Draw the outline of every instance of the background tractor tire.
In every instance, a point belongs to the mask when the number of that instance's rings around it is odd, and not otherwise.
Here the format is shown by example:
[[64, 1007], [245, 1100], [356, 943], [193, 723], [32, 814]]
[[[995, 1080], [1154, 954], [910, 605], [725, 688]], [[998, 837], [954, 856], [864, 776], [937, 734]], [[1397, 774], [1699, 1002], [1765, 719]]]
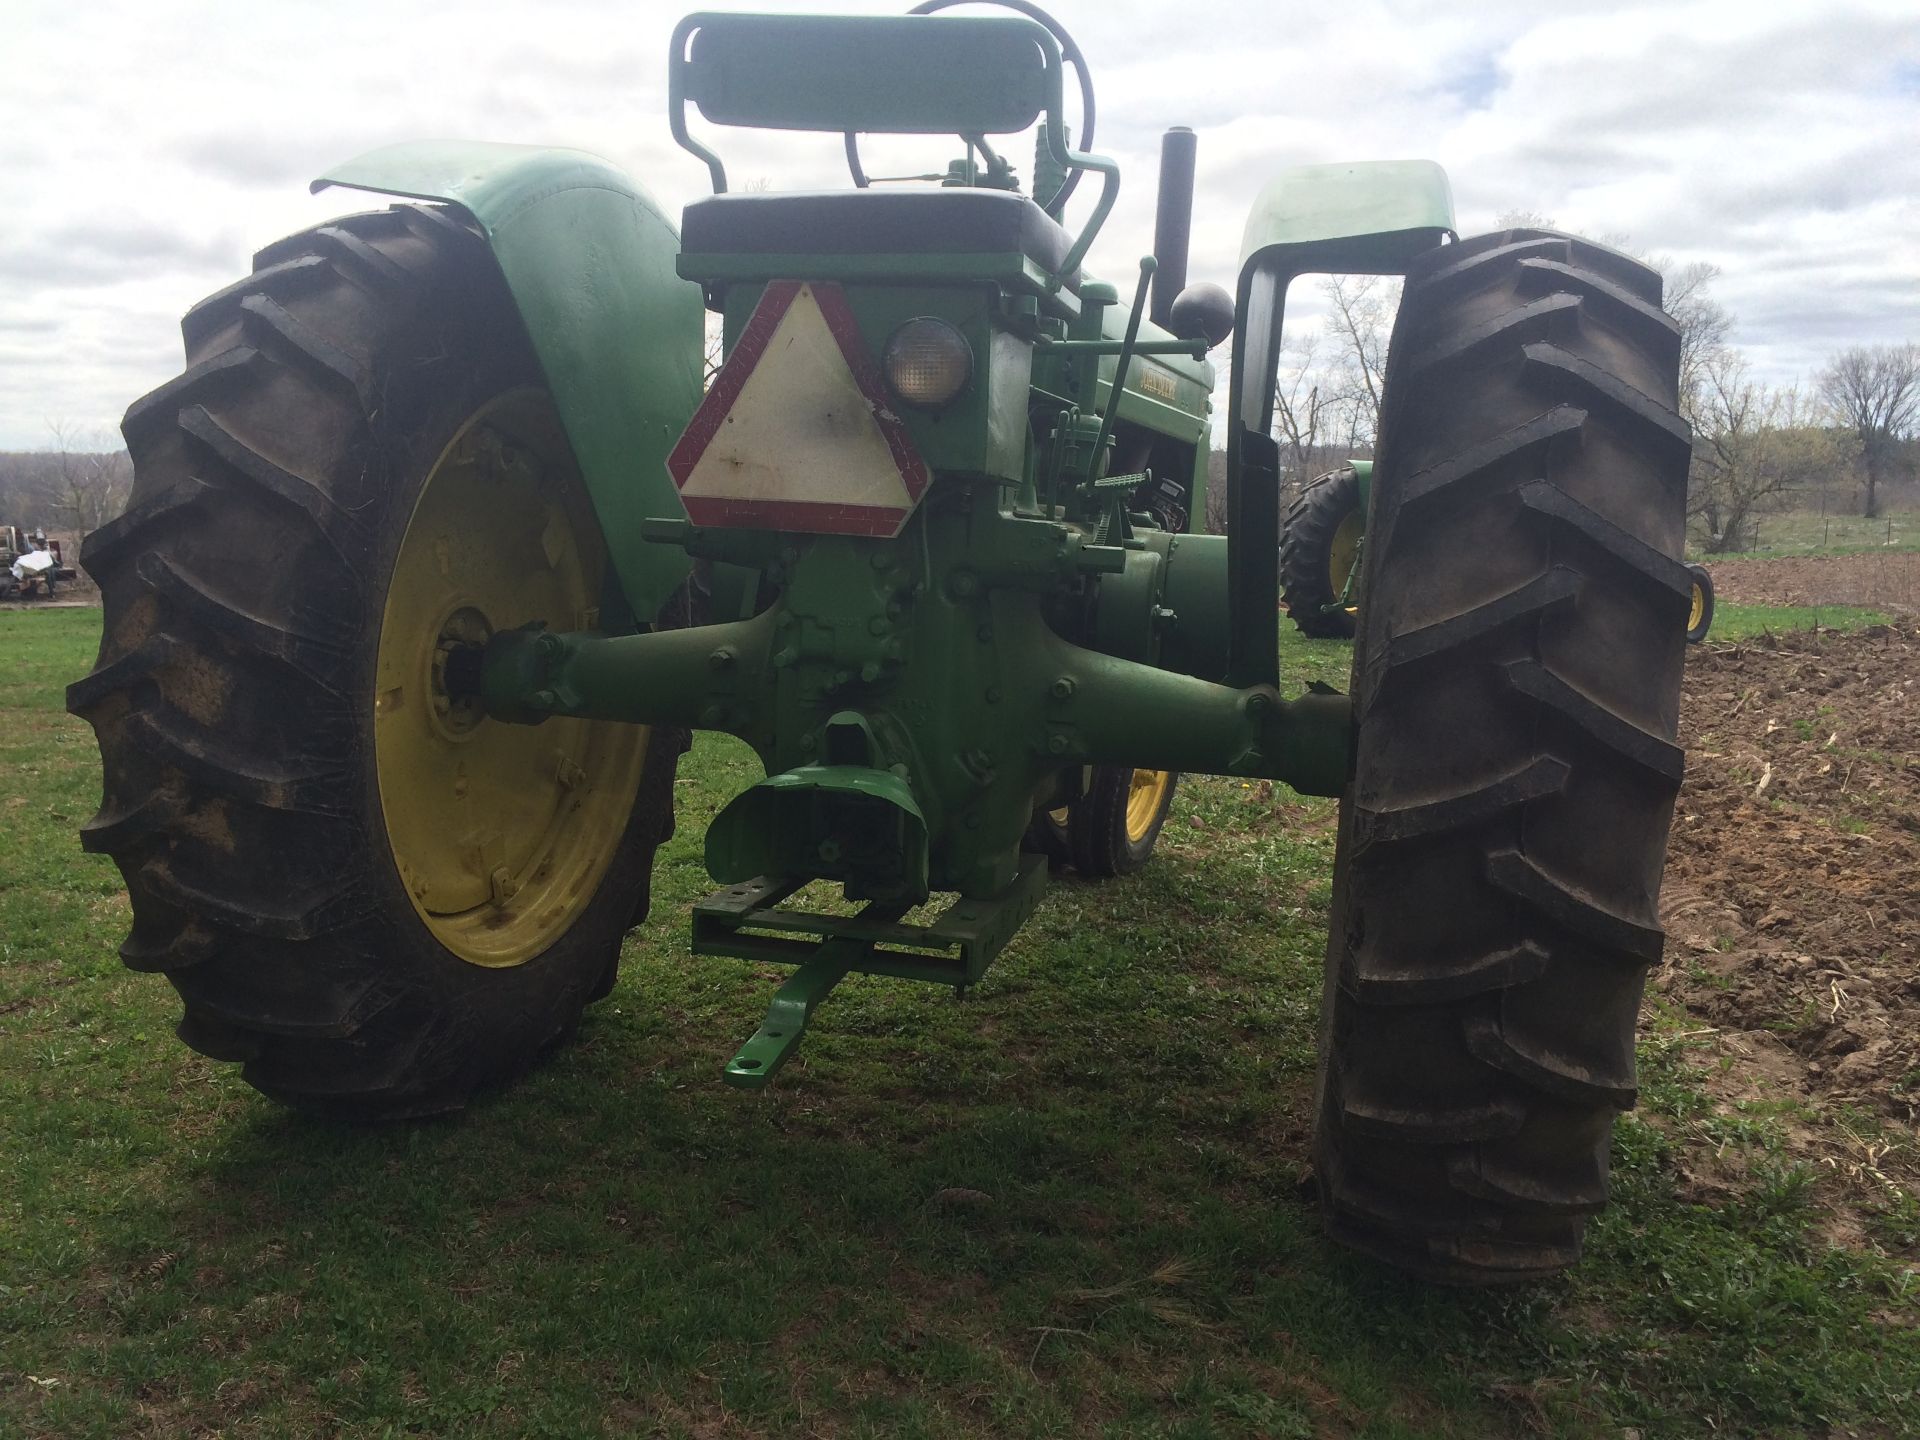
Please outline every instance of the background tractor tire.
[[1547, 232], [1511, 231], [1433, 250], [1410, 273], [1392, 339], [1354, 663], [1355, 768], [1341, 808], [1323, 1009], [1315, 1152], [1321, 1201], [1334, 1238], [1438, 1282], [1483, 1284], [1545, 1276], [1577, 1260], [1586, 1217], [1606, 1202], [1612, 1121], [1635, 1101], [1635, 1028], [1646, 971], [1663, 953], [1656, 903], [1683, 754], [1674, 742], [1690, 581], [1681, 554], [1690, 433], [1677, 413], [1678, 338], [1653, 271], [1599, 245]]
[[1281, 593], [1293, 623], [1304, 635], [1317, 638], [1348, 638], [1355, 634], [1355, 607], [1337, 605], [1359, 554], [1358, 543], [1364, 528], [1359, 479], [1352, 467], [1343, 467], [1306, 483], [1290, 508], [1283, 527], [1279, 561]]
[[1023, 851], [1041, 855], [1047, 860], [1050, 869], [1056, 870], [1071, 864], [1070, 830], [1071, 801], [1059, 805], [1037, 810], [1033, 814], [1021, 846]]
[[1094, 767], [1084, 794], [1072, 803], [1066, 825], [1069, 852], [1074, 867], [1086, 880], [1102, 879], [1133, 873], [1149, 861], [1169, 811], [1178, 782], [1178, 772], [1141, 770], [1106, 765]]
[[1710, 572], [1700, 564], [1688, 564], [1686, 568], [1691, 582], [1690, 602], [1686, 622], [1686, 639], [1688, 643], [1697, 644], [1705, 640], [1711, 628], [1714, 610], [1714, 590]]
[[[405, 206], [330, 223], [262, 250], [250, 277], [202, 302], [185, 316], [186, 373], [130, 407], [123, 428], [136, 473], [128, 512], [87, 537], [83, 564], [102, 589], [105, 629], [96, 669], [68, 690], [69, 708], [93, 724], [103, 757], [103, 801], [82, 842], [120, 865], [134, 909], [124, 962], [169, 977], [185, 1004], [178, 1034], [201, 1053], [243, 1063], [245, 1079], [271, 1097], [309, 1109], [366, 1119], [426, 1114], [460, 1107], [477, 1088], [519, 1072], [575, 1026], [585, 1004], [611, 987], [623, 932], [645, 912], [653, 850], [670, 834], [673, 774], [685, 733], [504, 726], [476, 715], [428, 766], [382, 760], [394, 715], [453, 725], [444, 694], [418, 684], [438, 650], [409, 598], [473, 573], [494, 629], [525, 622], [513, 597], [571, 588], [597, 604], [605, 551], [515, 310], [482, 239], [437, 207]], [[498, 898], [464, 911], [424, 873], [438, 866]], [[414, 839], [406, 874], [393, 837], [403, 820]], [[494, 587], [486, 579], [501, 554], [517, 558]], [[551, 785], [575, 786], [572, 799], [541, 800]], [[440, 778], [450, 793], [406, 794]], [[587, 615], [540, 616], [571, 629]]]

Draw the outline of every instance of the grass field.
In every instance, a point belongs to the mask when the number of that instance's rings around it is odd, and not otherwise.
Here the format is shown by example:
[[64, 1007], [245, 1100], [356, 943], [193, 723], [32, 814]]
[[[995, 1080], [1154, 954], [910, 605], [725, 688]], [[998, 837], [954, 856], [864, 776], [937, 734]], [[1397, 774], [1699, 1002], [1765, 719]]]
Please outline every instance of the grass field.
[[1920, 510], [1896, 507], [1875, 518], [1823, 512], [1816, 509], [1794, 510], [1760, 516], [1757, 522], [1757, 543], [1747, 550], [1716, 555], [1693, 554], [1691, 558], [1707, 560], [1728, 559], [1740, 556], [1787, 556], [1920, 549]]
[[1885, 623], [1889, 617], [1877, 611], [1848, 606], [1799, 607], [1766, 605], [1737, 605], [1720, 601], [1716, 606], [1708, 641], [1727, 642], [1751, 638], [1762, 633], [1809, 629], [1815, 626], [1839, 630], [1858, 630], [1870, 625]]
[[[1915, 1275], [1894, 1244], [1831, 1248], [1816, 1221], [1823, 1173], [1779, 1161], [1777, 1115], [1709, 1116], [1683, 1016], [1651, 1014], [1642, 1050], [1644, 1099], [1615, 1135], [1616, 1205], [1593, 1225], [1587, 1262], [1555, 1284], [1496, 1294], [1428, 1290], [1326, 1246], [1304, 1184], [1333, 808], [1265, 785], [1188, 780], [1155, 862], [1134, 880], [1093, 887], [1064, 880], [967, 1003], [903, 983], [855, 978], [825, 1004], [799, 1059], [760, 1097], [727, 1090], [719, 1066], [757, 1023], [777, 975], [763, 967], [688, 957], [684, 907], [708, 888], [698, 857], [704, 823], [752, 770], [741, 746], [705, 738], [683, 764], [679, 835], [661, 858], [653, 921], [629, 942], [621, 982], [571, 1046], [525, 1083], [449, 1121], [372, 1131], [319, 1124], [283, 1113], [172, 1039], [173, 992], [115, 959], [128, 914], [117, 874], [74, 840], [99, 791], [91, 733], [62, 712], [60, 688], [90, 663], [97, 611], [0, 613], [0, 808], [0, 1436], [415, 1435], [1413, 1437], [1911, 1435], [1920, 1371]], [[1683, 1200], [1681, 1179], [1700, 1146], [1747, 1158], [1751, 1184], [1709, 1206]], [[1289, 640], [1288, 676], [1344, 681], [1345, 647]]]

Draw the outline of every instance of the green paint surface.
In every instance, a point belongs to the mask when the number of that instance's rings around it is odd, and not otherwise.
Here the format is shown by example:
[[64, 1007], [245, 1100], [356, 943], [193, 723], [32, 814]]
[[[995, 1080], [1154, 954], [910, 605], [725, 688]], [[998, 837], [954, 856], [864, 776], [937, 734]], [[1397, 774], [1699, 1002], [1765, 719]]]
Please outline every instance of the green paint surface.
[[667, 547], [645, 545], [638, 539], [641, 519], [681, 513], [664, 461], [700, 398], [704, 319], [700, 291], [675, 273], [678, 233], [654, 201], [615, 167], [586, 152], [477, 142], [425, 142], [378, 149], [335, 168], [318, 182], [455, 204], [471, 214], [486, 233], [546, 376], [605, 534], [616, 574], [636, 615], [656, 615], [687, 573], [684, 557]]

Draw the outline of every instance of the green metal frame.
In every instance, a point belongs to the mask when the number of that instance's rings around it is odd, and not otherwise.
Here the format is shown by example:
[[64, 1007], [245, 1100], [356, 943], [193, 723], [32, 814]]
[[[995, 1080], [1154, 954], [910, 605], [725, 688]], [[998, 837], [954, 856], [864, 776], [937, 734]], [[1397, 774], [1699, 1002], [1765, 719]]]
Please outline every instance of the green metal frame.
[[764, 963], [795, 964], [797, 972], [776, 991], [765, 1021], [725, 1068], [724, 1079], [740, 1088], [760, 1088], [769, 1082], [797, 1048], [814, 1008], [848, 972], [866, 973], [947, 985], [963, 996], [1031, 915], [1045, 889], [1048, 868], [1043, 857], [1028, 855], [1007, 893], [989, 900], [959, 898], [931, 925], [903, 923], [900, 905], [875, 901], [854, 918], [785, 910], [781, 905], [802, 883], [796, 879], [759, 879], [720, 890], [694, 907], [691, 947], [694, 954], [727, 956]]
[[606, 161], [581, 151], [474, 142], [425, 142], [377, 149], [331, 169], [312, 188], [334, 185], [458, 206], [482, 227], [548, 382], [606, 540], [614, 572], [634, 615], [646, 620], [657, 614], [686, 577], [688, 562], [677, 550], [639, 542], [640, 523], [649, 516], [678, 513], [680, 505], [664, 460], [700, 400], [704, 346], [701, 290], [675, 273], [678, 233], [648, 194]]
[[1228, 675], [1231, 684], [1273, 684], [1278, 675], [1279, 448], [1271, 433], [1286, 291], [1294, 278], [1307, 273], [1404, 274], [1415, 258], [1456, 234], [1450, 186], [1443, 169], [1428, 160], [1305, 166], [1284, 172], [1261, 191], [1246, 224], [1237, 297], [1228, 426], [1228, 528], [1239, 540], [1229, 554], [1230, 633]]

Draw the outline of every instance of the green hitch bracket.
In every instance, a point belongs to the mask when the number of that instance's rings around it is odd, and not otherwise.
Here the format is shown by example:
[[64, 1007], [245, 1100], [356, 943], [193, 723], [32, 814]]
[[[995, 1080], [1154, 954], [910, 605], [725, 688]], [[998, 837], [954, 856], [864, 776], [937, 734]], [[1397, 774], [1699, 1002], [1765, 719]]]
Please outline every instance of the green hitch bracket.
[[1319, 607], [1322, 614], [1331, 614], [1344, 611], [1354, 604], [1353, 596], [1356, 591], [1364, 557], [1365, 538], [1364, 533], [1355, 541], [1354, 560], [1348, 571], [1340, 593], [1331, 601]]
[[932, 924], [907, 923], [905, 905], [874, 902], [852, 917], [783, 909], [781, 904], [802, 887], [804, 879], [762, 877], [721, 889], [693, 907], [692, 953], [725, 956], [763, 963], [795, 965], [795, 971], [776, 991], [762, 1025], [729, 1062], [723, 1077], [728, 1084], [745, 1089], [762, 1089], [792, 1056], [817, 1005], [851, 972], [946, 985], [963, 997], [1035, 910], [1049, 877], [1045, 857], [1025, 854], [1013, 883], [998, 895], [979, 898], [960, 897]]
[[828, 939], [819, 944], [814, 955], [783, 982], [770, 1002], [765, 1020], [728, 1063], [722, 1075], [726, 1083], [737, 1088], [755, 1090], [766, 1087], [797, 1050], [814, 1010], [872, 946], [870, 942], [850, 937]]

